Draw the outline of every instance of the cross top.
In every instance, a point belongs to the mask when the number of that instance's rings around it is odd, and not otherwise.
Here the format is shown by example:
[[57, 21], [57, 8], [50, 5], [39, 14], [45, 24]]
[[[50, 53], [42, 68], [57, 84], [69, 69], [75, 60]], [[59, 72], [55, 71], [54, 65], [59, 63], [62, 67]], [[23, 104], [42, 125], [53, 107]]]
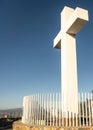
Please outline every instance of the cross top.
[[57, 36], [54, 40], [54, 46], [55, 48], [59, 48], [60, 50], [61, 46], [61, 36], [65, 33], [67, 33], [71, 35], [76, 35], [85, 24], [87, 23], [88, 19], [88, 11], [84, 9], [77, 7], [75, 10], [72, 8], [65, 6], [62, 12], [61, 13], [61, 29]]

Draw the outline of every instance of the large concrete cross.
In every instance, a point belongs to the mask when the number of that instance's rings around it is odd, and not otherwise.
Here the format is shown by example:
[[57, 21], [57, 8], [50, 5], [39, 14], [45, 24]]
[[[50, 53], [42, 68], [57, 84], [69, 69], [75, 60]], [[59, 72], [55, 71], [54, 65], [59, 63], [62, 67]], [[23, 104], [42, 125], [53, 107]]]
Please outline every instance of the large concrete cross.
[[84, 9], [82, 9], [78, 7], [74, 10], [73, 8], [65, 7], [64, 8], [61, 14], [61, 29], [60, 31], [54, 40], [54, 47], [60, 49], [61, 49], [61, 82], [62, 100], [63, 112], [67, 112], [78, 113], [78, 89], [77, 72], [77, 66], [76, 49], [76, 41], [75, 36], [86, 23], [88, 20], [88, 11]]

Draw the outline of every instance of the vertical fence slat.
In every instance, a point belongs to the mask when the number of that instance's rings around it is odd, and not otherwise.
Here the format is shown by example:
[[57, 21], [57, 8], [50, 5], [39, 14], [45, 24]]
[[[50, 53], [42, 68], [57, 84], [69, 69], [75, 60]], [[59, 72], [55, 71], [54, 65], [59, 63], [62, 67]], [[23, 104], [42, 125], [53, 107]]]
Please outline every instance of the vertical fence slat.
[[87, 105], [87, 94], [85, 92], [85, 110], [86, 122], [86, 126], [88, 126], [88, 118]]
[[81, 94], [82, 96], [82, 121], [84, 127], [84, 102], [83, 97], [83, 93]]
[[39, 100], [39, 95], [37, 93], [37, 125], [39, 125], [38, 119], [39, 121], [39, 103], [38, 98]]
[[93, 91], [91, 94], [91, 115], [92, 119], [91, 120], [93, 125]]
[[79, 113], [79, 126], [81, 126], [81, 107], [80, 96], [80, 92], [78, 95], [78, 107], [79, 111], [78, 109]]
[[56, 102], [55, 100], [56, 104], [56, 109], [55, 107], [56, 115], [56, 127], [57, 125], [57, 92], [55, 96], [56, 96]]
[[30, 113], [30, 123], [31, 121], [31, 95], [30, 98], [30, 111], [29, 109]]
[[38, 94], [38, 125], [40, 125], [40, 94]]
[[44, 94], [44, 125], [46, 125], [46, 94]]
[[55, 125], [54, 120], [55, 116], [54, 107], [55, 109], [54, 97], [55, 96], [53, 92], [53, 127]]
[[88, 93], [88, 101], [89, 113], [89, 124], [91, 127], [91, 120], [90, 107], [90, 93]]
[[47, 96], [47, 112], [46, 110], [47, 114], [47, 127], [48, 125], [48, 93]]
[[51, 127], [51, 93], [49, 93], [49, 124]]
[[58, 93], [59, 97], [58, 95], [58, 101], [59, 113], [59, 117], [58, 115], [59, 121], [59, 126], [61, 126], [60, 121], [61, 123], [60, 118], [61, 112], [60, 105], [61, 107], [61, 103], [60, 99], [61, 101], [60, 94], [61, 93]]

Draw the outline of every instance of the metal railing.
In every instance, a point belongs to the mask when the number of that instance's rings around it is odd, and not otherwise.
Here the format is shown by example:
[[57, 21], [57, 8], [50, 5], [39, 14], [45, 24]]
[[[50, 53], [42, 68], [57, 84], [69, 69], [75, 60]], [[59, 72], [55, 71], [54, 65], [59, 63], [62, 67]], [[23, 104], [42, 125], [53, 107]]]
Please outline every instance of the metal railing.
[[[93, 93], [79, 93], [78, 96], [78, 114], [70, 112], [63, 112], [62, 109], [61, 94], [59, 93], [51, 94], [51, 93], [49, 94], [37, 94], [29, 96], [25, 96], [23, 100], [23, 111], [22, 122], [28, 124], [38, 125], [53, 126], [61, 126], [66, 127], [70, 126], [74, 127], [83, 126], [92, 126], [93, 124]], [[74, 106], [74, 103], [73, 104]]]

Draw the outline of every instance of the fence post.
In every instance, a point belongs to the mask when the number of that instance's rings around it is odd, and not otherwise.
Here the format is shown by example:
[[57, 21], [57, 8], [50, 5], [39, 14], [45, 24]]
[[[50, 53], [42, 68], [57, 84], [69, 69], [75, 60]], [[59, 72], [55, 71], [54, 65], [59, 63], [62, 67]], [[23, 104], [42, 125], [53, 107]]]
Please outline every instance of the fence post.
[[57, 125], [57, 114], [58, 116], [57, 109], [57, 92], [56, 95], [56, 102], [55, 100], [56, 104], [56, 109], [55, 107], [56, 111], [56, 127]]
[[47, 112], [46, 110], [47, 114], [47, 127], [48, 125], [48, 93], [47, 96]]
[[88, 108], [87, 101], [87, 94], [85, 92], [85, 109], [86, 121], [86, 126], [88, 126], [88, 117], [87, 106]]
[[61, 115], [60, 117], [61, 112], [60, 105], [61, 107], [61, 102], [60, 93], [58, 93], [59, 97], [58, 95], [58, 101], [59, 113], [58, 117], [59, 119], [59, 127], [60, 125], [60, 119]]
[[51, 104], [52, 106], [51, 97], [51, 92], [49, 95], [49, 107], [50, 105], [49, 110], [49, 117], [50, 127], [51, 125]]
[[91, 116], [92, 118], [91, 119], [93, 125], [93, 93], [91, 93]]
[[89, 114], [89, 124], [91, 127], [91, 120], [90, 107], [90, 93], [88, 93], [88, 102]]
[[54, 121], [55, 117], [55, 111], [54, 113], [55, 107], [55, 103], [54, 96], [55, 96], [53, 92], [53, 127], [55, 125]]

